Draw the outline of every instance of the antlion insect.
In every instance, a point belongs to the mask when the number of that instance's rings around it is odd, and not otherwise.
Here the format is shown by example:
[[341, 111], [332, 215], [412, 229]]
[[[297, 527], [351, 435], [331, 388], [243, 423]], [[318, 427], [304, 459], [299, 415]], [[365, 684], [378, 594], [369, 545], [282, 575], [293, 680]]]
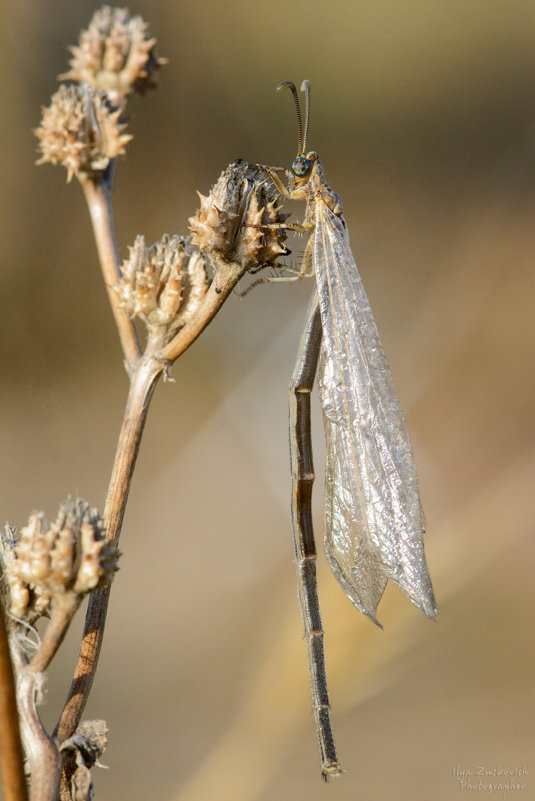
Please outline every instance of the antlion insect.
[[389, 578], [430, 618], [435, 619], [437, 610], [423, 550], [424, 517], [419, 498], [416, 469], [405, 421], [368, 300], [351, 251], [340, 197], [327, 186], [318, 153], [306, 151], [309, 114], [310, 82], [303, 81], [306, 103], [304, 133], [296, 87], [288, 80], [276, 88], [290, 88], [295, 102], [299, 127], [298, 153], [291, 167], [295, 188], [287, 189], [273, 168], [264, 168], [283, 197], [307, 201], [303, 224], [283, 224], [282, 228], [310, 234], [298, 277], [304, 276], [312, 265], [316, 285], [310, 304], [290, 388], [290, 433], [292, 480], [292, 524], [296, 556], [298, 590], [304, 626], [314, 710], [324, 778], [341, 774], [332, 733], [324, 657], [323, 634], [316, 583], [316, 553], [312, 523], [311, 498], [314, 478], [310, 434], [310, 396], [319, 359], [319, 390], [324, 420], [327, 456], [325, 490], [325, 551], [332, 570], [354, 606], [376, 623], [376, 610]]

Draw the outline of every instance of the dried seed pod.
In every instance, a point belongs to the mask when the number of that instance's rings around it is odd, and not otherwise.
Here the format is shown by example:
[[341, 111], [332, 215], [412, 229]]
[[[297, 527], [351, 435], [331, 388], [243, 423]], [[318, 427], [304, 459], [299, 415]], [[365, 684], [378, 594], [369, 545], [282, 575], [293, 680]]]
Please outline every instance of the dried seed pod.
[[[15, 531], [14, 527], [6, 523], [4, 536], [1, 538], [0, 547], [0, 565], [6, 578], [3, 588], [5, 597], [4, 602], [6, 607], [14, 617], [20, 618], [29, 606], [31, 601], [30, 591], [24, 580], [11, 569], [16, 556], [14, 550], [16, 546]], [[49, 604], [47, 600], [45, 607]]]
[[238, 241], [236, 252], [239, 261], [243, 263], [250, 262], [252, 266], [263, 264], [270, 265], [274, 264], [279, 257], [288, 253], [287, 249], [283, 244], [287, 233], [282, 229], [261, 227], [272, 225], [282, 225], [290, 214], [280, 214], [281, 206], [277, 205], [277, 199], [268, 200], [265, 184], [257, 184], [251, 194], [250, 200], [245, 217], [241, 236]]
[[143, 236], [137, 236], [134, 245], [130, 250], [130, 257], [122, 264], [122, 277], [117, 288], [121, 304], [131, 317], [140, 316], [146, 323], [149, 331], [166, 327], [169, 334], [175, 333], [178, 328], [182, 327], [197, 309], [208, 288], [204, 259], [198, 250], [189, 245], [182, 237], [164, 235], [161, 240], [150, 247], [146, 247]]
[[105, 537], [105, 530], [102, 520], [95, 509], [89, 510], [80, 519], [78, 538], [78, 564], [73, 589], [75, 593], [82, 595], [103, 584], [109, 584], [118, 568], [117, 564], [119, 555], [118, 549], [111, 545]]
[[201, 202], [200, 208], [189, 220], [193, 244], [201, 250], [221, 256], [230, 261], [237, 261], [248, 269], [262, 265], [275, 264], [277, 258], [288, 253], [284, 243], [287, 234], [283, 229], [259, 227], [269, 225], [282, 225], [289, 215], [280, 214], [279, 195], [272, 182], [266, 180], [266, 174], [258, 167], [238, 159], [224, 170], [207, 197], [199, 194]]
[[14, 618], [25, 618], [32, 622], [47, 612], [51, 601], [51, 593], [44, 583], [50, 570], [50, 554], [46, 539], [47, 524], [43, 512], [34, 512], [30, 515], [27, 526], [22, 529], [20, 537], [17, 543], [14, 530], [6, 525], [6, 536], [2, 541], [2, 559], [9, 595], [6, 599], [6, 607]]
[[70, 797], [76, 801], [90, 801], [93, 797], [93, 792], [91, 772], [91, 768], [95, 766], [102, 766], [99, 760], [107, 746], [107, 737], [108, 729], [105, 720], [81, 721], [73, 736], [72, 736], [62, 742], [59, 748], [64, 760], [64, 775], [71, 792]]
[[70, 48], [73, 57], [69, 62], [71, 69], [66, 73], [58, 77], [62, 80], [72, 80], [80, 83], [85, 82], [90, 86], [107, 93], [114, 103], [134, 92], [142, 93], [155, 86], [155, 73], [168, 60], [156, 57], [155, 48], [156, 40], [148, 35], [148, 24], [139, 16], [130, 16], [128, 10], [104, 6], [94, 14], [87, 30], [80, 32], [79, 44]]
[[69, 591], [81, 597], [99, 585], [109, 583], [117, 569], [118, 551], [106, 538], [103, 522], [97, 511], [90, 508], [88, 503], [80, 499], [74, 501], [70, 499], [60, 507], [57, 519], [49, 527], [42, 512], [33, 512], [17, 543], [12, 535], [6, 537], [2, 543], [2, 560], [9, 590], [9, 612], [15, 618], [23, 618], [31, 622], [47, 612], [50, 606]]
[[126, 125], [119, 120], [121, 111], [110, 106], [105, 93], [79, 86], [74, 85], [69, 87], [61, 86], [51, 99], [50, 106], [42, 109], [43, 115], [40, 127], [34, 131], [39, 141], [39, 150], [42, 154], [37, 164], [49, 162], [53, 164], [63, 164], [68, 172], [68, 182], [75, 173], [93, 173], [105, 170], [111, 160], [125, 153], [125, 147], [132, 137], [124, 133]]

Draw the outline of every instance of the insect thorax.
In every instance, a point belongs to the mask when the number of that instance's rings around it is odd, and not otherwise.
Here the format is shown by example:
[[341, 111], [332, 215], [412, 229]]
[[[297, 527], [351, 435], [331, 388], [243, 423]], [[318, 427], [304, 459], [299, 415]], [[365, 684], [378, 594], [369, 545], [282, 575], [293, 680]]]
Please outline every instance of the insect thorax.
[[342, 200], [338, 194], [328, 186], [326, 182], [322, 164], [317, 153], [313, 152], [307, 154], [307, 159], [312, 160], [313, 165], [309, 180], [305, 188], [305, 192], [308, 203], [311, 205], [320, 200], [324, 202], [337, 216], [343, 216], [343, 211]]

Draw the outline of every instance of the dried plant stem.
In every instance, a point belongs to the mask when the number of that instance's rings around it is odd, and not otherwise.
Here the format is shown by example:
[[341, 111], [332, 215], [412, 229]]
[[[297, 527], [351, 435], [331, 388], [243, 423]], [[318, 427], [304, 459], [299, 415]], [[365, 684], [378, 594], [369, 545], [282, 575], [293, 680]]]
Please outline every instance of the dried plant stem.
[[120, 305], [118, 296], [115, 289], [120, 276], [119, 257], [114, 228], [111, 195], [111, 188], [113, 172], [115, 162], [113, 160], [101, 178], [94, 178], [82, 173], [78, 176], [85, 195], [89, 210], [94, 232], [98, 254], [111, 307], [117, 326], [121, 343], [126, 360], [129, 374], [137, 359], [142, 355], [134, 323]]
[[19, 721], [16, 700], [15, 682], [5, 622], [3, 605], [0, 600], [0, 664], [0, 760], [5, 801], [27, 801], [28, 797], [24, 769], [24, 758], [20, 736]]
[[[151, 356], [139, 365], [133, 376], [118, 444], [104, 515], [104, 519], [108, 536], [114, 542], [118, 541], [129, 491], [142, 434], [156, 380], [163, 368], [163, 364]], [[56, 738], [61, 742], [72, 735], [79, 723], [93, 682], [103, 638], [110, 586], [94, 590], [90, 597], [78, 661], [68, 697], [55, 733]]]
[[39, 648], [29, 665], [29, 669], [36, 673], [43, 673], [48, 667], [55, 654], [62, 643], [71, 621], [81, 601], [81, 597], [78, 593], [71, 592], [61, 599], [61, 602], [53, 608], [50, 621], [45, 631]]
[[131, 481], [144, 427], [156, 381], [165, 366], [150, 354], [139, 366], [132, 379], [121, 430], [111, 479], [105, 506], [104, 519], [108, 538], [118, 543]]
[[173, 362], [190, 346], [204, 329], [212, 320], [236, 285], [246, 272], [247, 268], [235, 262], [230, 262], [220, 259], [216, 261], [217, 271], [213, 281], [209, 289], [201, 303], [196, 313], [191, 319], [175, 336], [167, 346], [163, 348], [160, 354], [160, 358], [168, 362]]
[[[104, 515], [108, 536], [117, 543], [119, 538], [131, 481], [147, 414], [157, 378], [170, 362], [179, 357], [193, 342], [213, 318], [246, 270], [241, 264], [230, 262], [218, 263], [216, 275], [204, 299], [193, 317], [166, 347], [160, 349], [157, 341], [150, 342], [143, 360], [137, 364], [131, 377], [131, 385], [115, 459]], [[93, 682], [103, 638], [110, 588], [106, 587], [94, 591], [90, 596], [85, 625], [78, 661], [69, 695], [56, 730], [55, 735], [59, 742], [71, 736], [79, 723]]]
[[42, 725], [37, 712], [37, 705], [38, 699], [42, 692], [43, 678], [42, 673], [37, 673], [30, 668], [22, 651], [15, 646], [12, 651], [14, 667], [18, 677], [17, 691], [18, 705], [20, 717], [22, 739], [24, 743], [28, 765], [28, 773], [31, 778], [30, 801], [56, 801], [58, 796], [61, 770], [61, 758], [57, 747], [53, 740], [47, 735]]

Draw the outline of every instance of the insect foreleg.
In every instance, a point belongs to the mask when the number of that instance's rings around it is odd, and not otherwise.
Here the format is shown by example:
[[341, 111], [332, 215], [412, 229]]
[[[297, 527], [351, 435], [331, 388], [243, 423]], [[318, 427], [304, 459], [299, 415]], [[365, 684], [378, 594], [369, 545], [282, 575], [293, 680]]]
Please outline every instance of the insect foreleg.
[[[257, 165], [258, 169], [261, 169], [266, 172], [273, 182], [276, 188], [282, 196], [288, 199], [299, 199], [306, 200], [307, 196], [305, 187], [299, 186], [293, 189], [287, 188], [277, 173], [281, 169], [269, 167], [262, 165]], [[288, 171], [284, 171], [288, 179], [293, 175]]]
[[288, 176], [288, 171], [277, 168], [267, 167], [263, 165], [257, 165], [259, 169], [260, 169], [266, 172], [272, 180], [275, 186], [282, 196], [288, 198], [292, 198], [291, 191], [284, 184], [277, 172], [282, 171]]

